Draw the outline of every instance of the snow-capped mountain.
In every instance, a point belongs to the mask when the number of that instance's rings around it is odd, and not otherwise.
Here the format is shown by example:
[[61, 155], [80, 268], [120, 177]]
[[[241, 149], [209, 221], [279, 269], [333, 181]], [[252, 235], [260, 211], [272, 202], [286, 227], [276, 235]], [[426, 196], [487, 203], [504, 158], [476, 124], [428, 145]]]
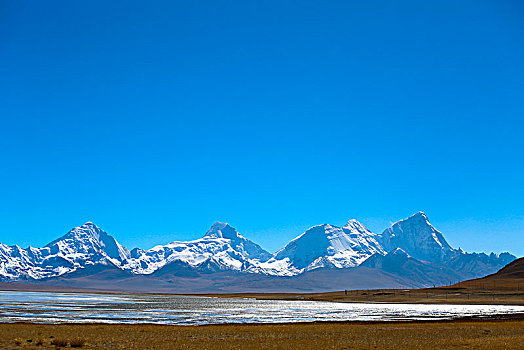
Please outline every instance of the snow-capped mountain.
[[298, 237], [294, 239], [283, 248], [275, 253], [274, 257], [265, 263], [260, 265], [265, 273], [278, 275], [293, 275], [319, 268], [346, 268], [358, 266], [363, 261], [375, 253], [386, 254], [386, 251], [382, 248], [377, 240], [377, 236], [356, 220], [349, 220], [345, 226], [341, 227], [324, 224], [312, 227]]
[[176, 261], [181, 261], [194, 267], [208, 265], [210, 269], [244, 271], [257, 264], [269, 260], [272, 255], [257, 244], [245, 238], [227, 223], [216, 222], [202, 238], [187, 242], [177, 241], [164, 245], [159, 245], [149, 250], [133, 249], [129, 258], [122, 268], [137, 274], [150, 274], [166, 265]]
[[73, 229], [63, 236], [42, 248], [36, 248], [30, 247], [23, 249], [17, 246], [7, 246], [0, 243], [0, 278], [7, 279], [38, 279], [60, 275], [71, 272], [88, 265], [103, 264], [112, 264], [119, 266], [130, 257], [130, 252], [112, 237], [92, 223], [88, 222], [83, 225]]
[[229, 276], [223, 272], [236, 274], [235, 280], [240, 281], [238, 274], [246, 276], [245, 281], [272, 281], [276, 277], [306, 275], [309, 284], [311, 277], [320, 278], [326, 270], [359, 268], [358, 275], [366, 271], [377, 275], [369, 279], [376, 282], [382, 277], [392, 281], [397, 276], [406, 285], [423, 285], [483, 276], [495, 272], [516, 258], [508, 253], [487, 255], [483, 253], [470, 254], [450, 246], [439, 231], [432, 226], [424, 213], [419, 212], [406, 219], [398, 221], [380, 234], [373, 233], [357, 220], [350, 220], [342, 227], [325, 224], [311, 227], [273, 255], [243, 236], [229, 224], [216, 222], [202, 238], [191, 241], [177, 241], [164, 245], [159, 245], [147, 250], [136, 248], [131, 251], [121, 245], [111, 236], [90, 222], [73, 229], [63, 236], [42, 248], [23, 248], [0, 244], [0, 280], [37, 280], [60, 277], [65, 282], [69, 276], [99, 276], [112, 275], [116, 278], [133, 278], [140, 274], [152, 279], [202, 278], [203, 273], [209, 281], [216, 273], [226, 286]]
[[442, 262], [459, 253], [450, 246], [444, 238], [442, 234], [430, 224], [426, 215], [422, 212], [419, 212], [406, 219], [398, 221], [379, 235], [378, 239], [386, 251], [391, 251], [397, 248], [400, 248], [416, 259], [435, 262]]
[[99, 228], [91, 222], [88, 222], [83, 225], [75, 228], [60, 238], [48, 244], [44, 249], [48, 248], [51, 255], [58, 255], [80, 265], [93, 262], [93, 258], [106, 258], [119, 267], [124, 260], [131, 258], [129, 250], [121, 245], [111, 236]]

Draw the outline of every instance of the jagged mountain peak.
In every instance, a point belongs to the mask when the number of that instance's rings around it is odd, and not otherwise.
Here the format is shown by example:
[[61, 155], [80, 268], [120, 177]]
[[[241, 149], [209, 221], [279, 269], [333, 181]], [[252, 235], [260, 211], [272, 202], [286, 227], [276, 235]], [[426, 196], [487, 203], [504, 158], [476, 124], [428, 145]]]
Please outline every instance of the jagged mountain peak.
[[374, 235], [367, 227], [357, 220], [353, 219], [349, 219], [351, 220], [348, 220], [347, 224], [343, 226], [343, 229], [351, 231], [360, 233], [361, 234], [370, 234]]
[[434, 229], [429, 220], [427, 215], [423, 212], [419, 211], [406, 218], [399, 220], [396, 222], [392, 224], [392, 226], [399, 225], [407, 225], [405, 224], [424, 226], [428, 226]]
[[451, 247], [445, 239], [440, 231], [439, 231], [430, 223], [428, 218], [426, 214], [420, 211], [406, 219], [402, 220], [398, 222], [398, 226], [411, 227], [416, 227], [420, 230], [418, 232], [422, 231], [422, 235], [426, 235], [426, 238], [434, 241], [443, 249], [452, 249]]
[[219, 222], [215, 222], [204, 236], [203, 239], [208, 240], [223, 239], [227, 239], [231, 241], [231, 247], [246, 258], [258, 259], [262, 261], [270, 260], [271, 254], [252, 241], [244, 237], [233, 227], [227, 223]]
[[347, 222], [344, 226], [351, 227], [363, 227], [365, 226], [358, 221], [359, 220], [353, 219], [349, 219]]
[[364, 225], [357, 220], [355, 219], [349, 219], [347, 222], [346, 226], [360, 226], [364, 227]]
[[63, 256], [74, 256], [80, 254], [84, 254], [86, 259], [95, 255], [105, 256], [122, 261], [131, 257], [128, 249], [119, 244], [116, 239], [91, 222], [86, 223], [71, 230], [63, 236], [49, 243], [46, 247], [51, 249], [51, 253]]
[[230, 226], [229, 223], [217, 221], [213, 223], [210, 229], [210, 230], [221, 229], [227, 226]]
[[239, 238], [243, 238], [238, 232], [238, 231], [227, 223], [219, 222], [215, 222], [211, 227], [206, 233], [203, 237], [214, 238], [224, 238], [234, 240]]
[[422, 211], [419, 211], [415, 213], [408, 218], [417, 217], [422, 217], [426, 219], [427, 219], [427, 215]]
[[429, 221], [428, 217], [427, 216], [424, 212], [420, 211], [418, 212], [417, 212], [405, 219], [399, 221], [415, 221], [426, 224], [432, 226]]
[[81, 240], [91, 239], [92, 240], [100, 241], [102, 235], [108, 235], [106, 233], [93, 223], [89, 221], [84, 224], [80, 226], [75, 227], [69, 231], [61, 237], [49, 243], [47, 246], [52, 246], [58, 242], [66, 239]]
[[91, 221], [88, 221], [83, 224], [72, 229], [70, 232], [73, 231], [89, 230], [89, 231], [97, 233], [100, 232], [104, 232], [103, 230], [99, 228], [96, 224]]
[[440, 232], [435, 228], [431, 224], [425, 213], [418, 212], [407, 218], [398, 221], [380, 235], [378, 239], [387, 252], [397, 248], [401, 248], [412, 256], [418, 259], [430, 261], [441, 261], [448, 258], [456, 252], [448, 243]]

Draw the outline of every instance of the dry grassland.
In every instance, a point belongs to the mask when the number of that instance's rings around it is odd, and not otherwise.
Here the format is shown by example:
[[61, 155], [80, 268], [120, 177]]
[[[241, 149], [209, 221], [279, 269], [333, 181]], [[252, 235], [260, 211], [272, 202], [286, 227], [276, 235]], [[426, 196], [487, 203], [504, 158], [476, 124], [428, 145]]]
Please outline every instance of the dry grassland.
[[65, 348], [71, 348], [71, 340], [86, 341], [79, 349], [199, 349], [297, 349], [301, 350], [314, 349], [502, 349], [524, 349], [524, 320], [507, 320], [505, 321], [471, 321], [388, 323], [326, 323], [304, 324], [260, 325], [174, 326], [144, 325], [45, 325], [23, 324], [0, 324], [0, 349], [57, 349], [56, 343], [67, 344]]

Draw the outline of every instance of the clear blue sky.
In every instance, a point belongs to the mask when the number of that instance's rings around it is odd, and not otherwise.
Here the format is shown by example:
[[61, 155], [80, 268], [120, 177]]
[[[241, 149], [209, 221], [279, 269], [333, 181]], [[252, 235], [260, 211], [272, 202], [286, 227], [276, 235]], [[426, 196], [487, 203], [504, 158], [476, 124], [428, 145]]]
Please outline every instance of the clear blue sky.
[[453, 245], [469, 251], [507, 251], [524, 256], [524, 4], [520, 1], [170, 1], [0, 1], [0, 243], [40, 246], [86, 221], [93, 221], [130, 248], [202, 236], [214, 221], [228, 221], [247, 237], [273, 252], [312, 225], [328, 222], [339, 226], [354, 217], [379, 233], [389, 224], [422, 209]]

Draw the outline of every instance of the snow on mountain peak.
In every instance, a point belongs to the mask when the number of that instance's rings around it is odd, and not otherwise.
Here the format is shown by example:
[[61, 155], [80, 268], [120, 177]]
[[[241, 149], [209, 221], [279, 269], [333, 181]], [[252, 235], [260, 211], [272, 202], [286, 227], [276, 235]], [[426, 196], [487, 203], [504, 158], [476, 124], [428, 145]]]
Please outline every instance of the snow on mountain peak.
[[74, 228], [61, 237], [51, 242], [42, 248], [32, 248], [22, 249], [16, 246], [10, 247], [1, 245], [0, 250], [0, 276], [18, 279], [30, 278], [37, 279], [61, 275], [90, 265], [101, 264], [112, 264], [119, 267], [121, 263], [130, 257], [130, 252], [112, 237], [89, 221], [83, 225]]
[[263, 249], [257, 244], [240, 235], [235, 228], [226, 223], [215, 222], [202, 238], [191, 241], [175, 241], [163, 246], [159, 245], [147, 251], [141, 250], [133, 251], [133, 256], [123, 268], [138, 274], [149, 274], [169, 264], [181, 262], [200, 269], [219, 269], [240, 271], [248, 268], [260, 261], [266, 261], [271, 258], [271, 254]]
[[281, 250], [277, 252], [272, 260], [276, 261], [281, 260], [286, 260], [295, 270], [299, 271], [309, 270], [313, 268], [333, 266], [339, 268], [356, 266], [368, 257], [376, 253], [385, 253], [375, 238], [376, 235], [368, 230], [364, 225], [355, 220], [349, 220], [347, 225], [343, 227], [338, 227], [327, 224], [314, 226], [293, 240]]
[[111, 236], [91, 222], [88, 222], [83, 225], [72, 229], [68, 233], [45, 246], [51, 249], [52, 253], [65, 257], [70, 257], [73, 259], [80, 259], [88, 261], [96, 256], [108, 258], [117, 260], [112, 262], [127, 260], [130, 256], [129, 250], [121, 245]]
[[237, 239], [242, 237], [237, 231], [236, 229], [231, 226], [227, 223], [217, 222], [216, 221], [206, 233], [204, 237], [216, 238]]
[[422, 212], [418, 212], [406, 219], [400, 220], [384, 231], [379, 237], [379, 241], [386, 250], [390, 251], [396, 248], [401, 248], [416, 259], [439, 262], [447, 258], [455, 252], [453, 248], [448, 243], [440, 232], [431, 225], [426, 215]]
[[403, 220], [400, 221], [409, 220], [417, 220], [424, 221], [427, 223], [425, 224], [431, 225], [427, 216], [424, 212], [420, 211]]
[[361, 233], [366, 234], [371, 233], [371, 232], [368, 228], [358, 221], [354, 219], [349, 219], [351, 220], [348, 220], [347, 224], [342, 227], [347, 230], [357, 231]]
[[273, 275], [291, 276], [319, 268], [349, 268], [361, 265], [374, 268], [401, 266], [406, 262], [412, 264], [418, 259], [424, 261], [420, 266], [433, 262], [491, 274], [493, 268], [516, 257], [509, 255], [466, 254], [462, 249], [455, 250], [446, 241], [440, 232], [433, 227], [424, 212], [418, 212], [403, 220], [398, 221], [379, 235], [372, 232], [357, 220], [351, 219], [342, 228], [325, 223], [311, 227], [273, 255], [243, 236], [233, 227], [224, 222], [215, 222], [202, 238], [191, 241], [177, 241], [155, 247], [148, 250], [134, 249], [132, 254], [111, 236], [90, 221], [71, 230], [66, 234], [42, 248], [23, 248], [0, 244], [0, 279], [41, 278], [56, 276], [95, 264], [113, 264], [118, 268], [138, 274], [150, 274], [162, 268], [175, 269], [179, 265], [204, 271], [230, 270]]
[[227, 226], [230, 226], [229, 223], [222, 222], [218, 221], [217, 221], [213, 223], [210, 229], [211, 230], [219, 230]]

